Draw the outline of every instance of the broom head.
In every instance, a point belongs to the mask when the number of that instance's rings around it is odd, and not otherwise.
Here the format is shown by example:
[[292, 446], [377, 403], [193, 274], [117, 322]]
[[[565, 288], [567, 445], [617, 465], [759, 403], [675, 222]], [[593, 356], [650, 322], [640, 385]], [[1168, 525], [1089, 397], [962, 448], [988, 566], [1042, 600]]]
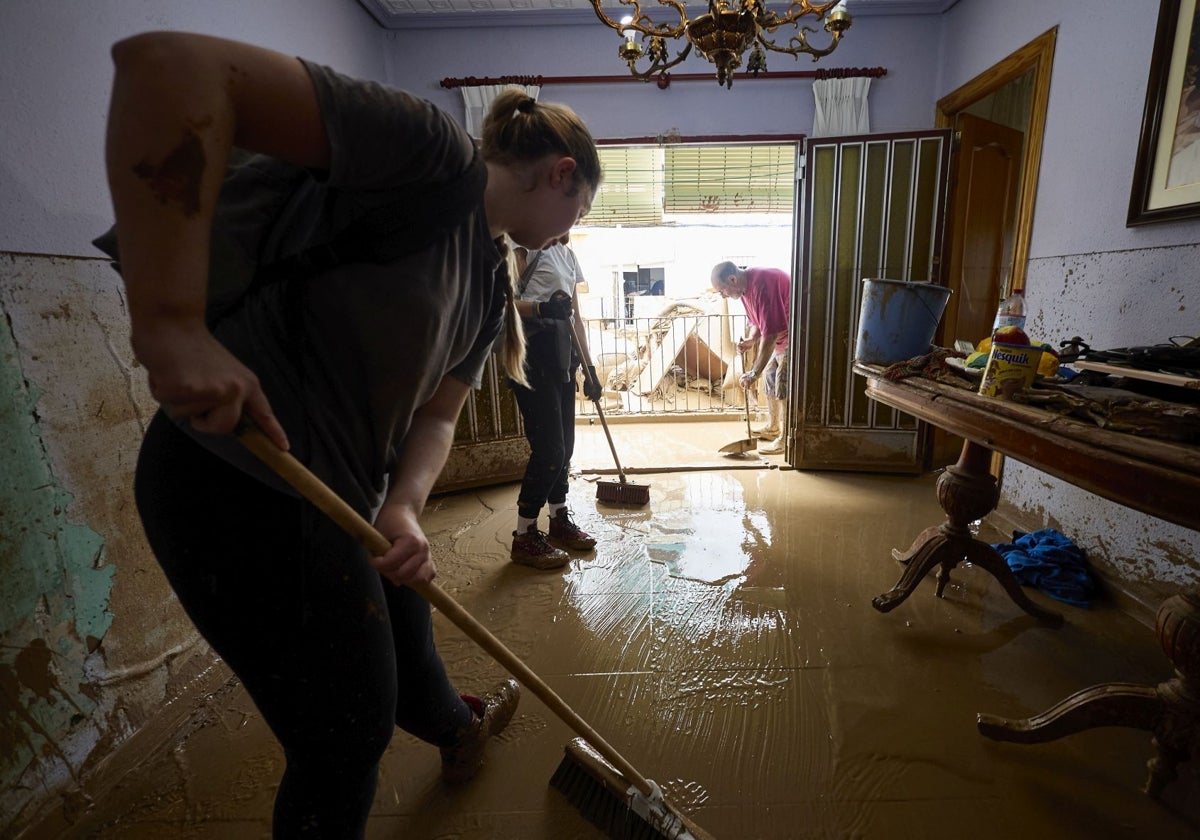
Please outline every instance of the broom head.
[[582, 738], [575, 738], [566, 745], [563, 757], [549, 784], [561, 792], [589, 821], [608, 836], [620, 840], [713, 840], [712, 836], [678, 812], [661, 796], [661, 792], [653, 782], [654, 796], [647, 796], [637, 789]]
[[599, 480], [597, 484], [597, 500], [609, 504], [635, 506], [647, 505], [650, 499], [649, 490], [649, 485], [637, 484], [623, 480], [619, 481], [611, 481]]

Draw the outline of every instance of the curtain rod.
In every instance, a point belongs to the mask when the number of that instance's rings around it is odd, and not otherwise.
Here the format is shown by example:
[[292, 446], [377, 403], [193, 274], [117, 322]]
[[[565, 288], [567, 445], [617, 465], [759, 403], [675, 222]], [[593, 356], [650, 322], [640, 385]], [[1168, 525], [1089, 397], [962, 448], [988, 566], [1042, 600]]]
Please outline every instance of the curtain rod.
[[[439, 86], [449, 89], [487, 85], [536, 85], [647, 82], [631, 75], [553, 76], [528, 75], [507, 75], [495, 77], [480, 77], [442, 78]], [[822, 79], [845, 78], [879, 78], [887, 75], [887, 69], [882, 67], [867, 68], [856, 67], [852, 68], [823, 68], [805, 71], [766, 72], [760, 77], [746, 72], [734, 75], [734, 80], [749, 79], [786, 79], [807, 78]], [[666, 73], [659, 76], [656, 81], [658, 87], [663, 90], [673, 81], [713, 81], [712, 73], [698, 73], [676, 74]]]

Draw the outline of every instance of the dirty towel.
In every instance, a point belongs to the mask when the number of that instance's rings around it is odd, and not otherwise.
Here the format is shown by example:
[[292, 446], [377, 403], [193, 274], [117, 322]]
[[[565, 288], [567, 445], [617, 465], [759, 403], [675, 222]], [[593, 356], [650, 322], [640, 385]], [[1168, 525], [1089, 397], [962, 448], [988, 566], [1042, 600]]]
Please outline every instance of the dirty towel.
[[1020, 584], [1036, 587], [1055, 599], [1077, 606], [1086, 607], [1098, 591], [1095, 579], [1087, 565], [1085, 553], [1068, 538], [1054, 529], [1041, 529], [1028, 534], [1014, 530], [1012, 543], [991, 546], [1004, 558]]
[[923, 377], [965, 389], [975, 389], [977, 385], [966, 381], [956, 373], [947, 363], [948, 358], [965, 358], [966, 354], [949, 348], [933, 347], [928, 353], [889, 365], [882, 373], [884, 379], [895, 381], [915, 376]]

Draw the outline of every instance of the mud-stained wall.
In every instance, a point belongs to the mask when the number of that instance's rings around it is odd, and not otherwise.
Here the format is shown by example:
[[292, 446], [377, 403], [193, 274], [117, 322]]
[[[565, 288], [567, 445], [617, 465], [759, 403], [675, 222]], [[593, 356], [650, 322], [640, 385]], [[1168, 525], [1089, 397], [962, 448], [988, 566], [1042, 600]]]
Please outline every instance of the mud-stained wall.
[[[1067, 338], [1077, 334], [1098, 349], [1160, 342], [1174, 335], [1197, 335], [1200, 331], [1196, 313], [1200, 308], [1200, 287], [1195, 270], [1200, 261], [1200, 244], [1034, 259], [1029, 262], [1028, 282], [1038, 306], [1028, 325], [1032, 334]], [[1045, 474], [1014, 462], [1006, 465], [1004, 500], [1007, 512], [1029, 529], [1055, 527], [1082, 547], [1115, 594], [1126, 595], [1142, 608], [1134, 610], [1142, 621], [1151, 622], [1161, 601], [1200, 580], [1200, 532], [1172, 525], [1106, 501]]]
[[[1097, 349], [1153, 344], [1177, 335], [1200, 335], [1200, 271], [1200, 219], [1125, 227], [1159, 4], [1146, 2], [1142, 14], [1129, 15], [1129, 4], [1114, 0], [1062, 0], [1053, 4], [1024, 2], [1016, 15], [1010, 5], [980, 0], [962, 0], [946, 13], [941, 96], [953, 91], [1044, 32], [1058, 27], [1026, 283], [1030, 336], [1053, 343], [1078, 335]], [[1108, 502], [1010, 459], [1005, 467], [1001, 512], [1024, 530], [1053, 526], [1084, 548], [1114, 593], [1127, 595], [1144, 609], [1132, 611], [1146, 622], [1164, 597], [1200, 583], [1200, 534]], [[1097, 51], [1094, 45], [1111, 39], [1118, 32], [1122, 50]]]
[[0, 476], [0, 693], [0, 813], [16, 816], [47, 792], [66, 788], [211, 665], [213, 657], [184, 617], [145, 545], [132, 501], [131, 475], [141, 433], [154, 408], [130, 351], [123, 298], [117, 275], [103, 261], [8, 255], [0, 258], [0, 381], [9, 397], [0, 409], [0, 446], [5, 464]]
[[116, 756], [117, 748], [160, 726], [182, 707], [229, 676], [187, 620], [145, 544], [132, 497], [133, 470], [141, 434], [154, 408], [129, 347], [127, 316], [120, 280], [89, 242], [112, 222], [103, 164], [104, 122], [112, 76], [109, 47], [122, 37], [150, 29], [179, 29], [236, 37], [328, 63], [354, 75], [382, 76], [381, 30], [356, 0], [210, 0], [198, 5], [166, 0], [97, 0], [86, 5], [5, 0], [0, 31], [0, 126], [0, 346], [0, 597], [0, 836], [12, 836], [34, 821], [40, 810], [63, 799], [67, 817], [89, 805], [77, 790], [94, 768]]

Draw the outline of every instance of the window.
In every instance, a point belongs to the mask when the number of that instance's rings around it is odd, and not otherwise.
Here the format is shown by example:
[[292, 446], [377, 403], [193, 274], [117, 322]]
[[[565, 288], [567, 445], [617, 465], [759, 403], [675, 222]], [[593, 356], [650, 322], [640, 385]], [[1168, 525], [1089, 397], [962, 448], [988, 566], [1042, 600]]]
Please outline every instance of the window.
[[686, 223], [687, 217], [735, 214], [792, 215], [795, 186], [795, 143], [775, 144], [707, 144], [652, 146], [607, 146], [599, 148], [604, 180], [583, 225], [602, 227], [645, 227]]

